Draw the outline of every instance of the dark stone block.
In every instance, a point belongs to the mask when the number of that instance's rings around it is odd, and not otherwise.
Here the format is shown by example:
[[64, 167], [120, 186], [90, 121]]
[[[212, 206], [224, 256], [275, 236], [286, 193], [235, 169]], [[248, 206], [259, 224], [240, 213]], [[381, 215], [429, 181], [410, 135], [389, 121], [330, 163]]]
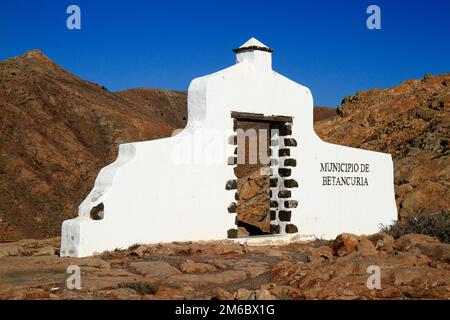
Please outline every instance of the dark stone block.
[[280, 168], [279, 170], [278, 168], [278, 172], [281, 177], [287, 177], [291, 175], [291, 169], [284, 168]]
[[293, 138], [288, 138], [284, 139], [284, 145], [290, 147], [296, 147], [297, 145], [297, 141]]
[[227, 238], [237, 238], [238, 234], [238, 230], [236, 229], [229, 229], [227, 232]]
[[271, 223], [270, 228], [270, 233], [273, 234], [279, 234], [280, 232], [280, 226], [278, 225], [272, 225]]
[[278, 194], [278, 197], [281, 198], [290, 198], [291, 196], [291, 191], [287, 190], [280, 190]]
[[298, 204], [298, 201], [294, 200], [287, 200], [289, 201], [285, 201], [284, 204], [285, 208], [297, 208]]
[[293, 233], [297, 233], [298, 231], [298, 227], [293, 224], [287, 224], [285, 228], [286, 233], [288, 233], [292, 234]]
[[270, 220], [272, 221], [276, 220], [276, 211], [272, 210], [270, 212]]
[[282, 221], [290, 221], [291, 219], [291, 211], [288, 211], [280, 210], [278, 214], [278, 216], [281, 222]]
[[236, 191], [235, 195], [235, 199], [236, 201], [239, 200], [239, 195]]
[[273, 208], [278, 208], [278, 202], [276, 201], [270, 201], [270, 207]]
[[237, 180], [236, 180], [232, 179], [234, 180], [228, 180], [226, 183], [226, 187], [225, 185], [226, 190], [236, 190], [237, 188]]
[[279, 135], [282, 136], [287, 136], [292, 135], [292, 126], [290, 124], [286, 124], [282, 126], [279, 130]]
[[228, 207], [228, 212], [231, 213], [236, 213], [237, 211], [237, 204], [234, 202], [232, 202]]
[[279, 152], [278, 153], [280, 157], [286, 156], [290, 156], [290, 150], [288, 149], [279, 149]]
[[91, 209], [90, 214], [90, 218], [93, 220], [102, 220], [104, 217], [104, 205], [105, 204], [101, 203]]
[[287, 188], [298, 188], [299, 186], [296, 180], [292, 179], [289, 179], [284, 181], [284, 186]]
[[285, 159], [284, 162], [284, 166], [296, 167], [297, 163], [296, 159], [291, 159], [292, 158], [288, 159]]
[[277, 187], [278, 179], [274, 178], [271, 178], [270, 181], [270, 187]]

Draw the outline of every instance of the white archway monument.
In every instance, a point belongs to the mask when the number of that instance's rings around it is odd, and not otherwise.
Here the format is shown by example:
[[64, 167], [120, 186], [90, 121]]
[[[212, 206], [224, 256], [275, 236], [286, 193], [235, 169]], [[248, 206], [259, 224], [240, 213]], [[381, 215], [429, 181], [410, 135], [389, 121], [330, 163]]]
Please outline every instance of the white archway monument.
[[[83, 257], [136, 244], [155, 243], [178, 241], [217, 240], [232, 236], [236, 226], [235, 201], [237, 185], [235, 174], [236, 124], [251, 122], [277, 124], [280, 131], [270, 137], [271, 162], [266, 174], [270, 179], [270, 205], [272, 234], [258, 237], [273, 239], [292, 239], [333, 238], [343, 232], [366, 234], [377, 232], [380, 224], [388, 224], [397, 219], [393, 179], [393, 164], [391, 155], [326, 143], [317, 136], [313, 128], [313, 98], [309, 89], [292, 81], [272, 70], [272, 49], [253, 38], [236, 50], [236, 64], [223, 70], [192, 80], [188, 92], [188, 122], [186, 127], [172, 137], [120, 145], [118, 159], [99, 172], [92, 190], [80, 205], [77, 217], [63, 222], [62, 231], [61, 256]], [[250, 237], [239, 241], [254, 241]]]

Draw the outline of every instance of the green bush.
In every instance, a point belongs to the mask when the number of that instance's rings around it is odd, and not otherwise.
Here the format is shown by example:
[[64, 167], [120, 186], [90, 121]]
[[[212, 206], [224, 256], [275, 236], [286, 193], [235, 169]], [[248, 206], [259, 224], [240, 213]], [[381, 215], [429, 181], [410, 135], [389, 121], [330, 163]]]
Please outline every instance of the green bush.
[[402, 235], [414, 233], [419, 234], [423, 234], [436, 237], [443, 243], [450, 243], [450, 215], [449, 211], [445, 209], [440, 213], [432, 215], [423, 215], [425, 214], [399, 221], [392, 225], [386, 226], [382, 225], [380, 231], [388, 234], [396, 238], [402, 237]]

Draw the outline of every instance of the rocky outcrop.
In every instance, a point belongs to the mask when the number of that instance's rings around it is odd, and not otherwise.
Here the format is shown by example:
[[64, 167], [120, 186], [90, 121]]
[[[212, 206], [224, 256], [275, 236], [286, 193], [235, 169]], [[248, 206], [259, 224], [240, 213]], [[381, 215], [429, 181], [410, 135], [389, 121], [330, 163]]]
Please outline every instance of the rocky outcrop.
[[444, 209], [450, 209], [450, 153], [449, 148], [450, 138], [449, 134], [450, 124], [450, 73], [437, 76], [426, 75], [423, 79], [405, 81], [401, 85], [388, 89], [381, 90], [377, 89], [360, 92], [344, 99], [338, 109], [339, 116], [315, 123], [315, 129], [321, 138], [329, 142], [365, 149], [389, 153], [393, 155], [395, 166], [395, 186], [397, 203], [400, 219], [421, 214], [432, 214], [437, 213]]

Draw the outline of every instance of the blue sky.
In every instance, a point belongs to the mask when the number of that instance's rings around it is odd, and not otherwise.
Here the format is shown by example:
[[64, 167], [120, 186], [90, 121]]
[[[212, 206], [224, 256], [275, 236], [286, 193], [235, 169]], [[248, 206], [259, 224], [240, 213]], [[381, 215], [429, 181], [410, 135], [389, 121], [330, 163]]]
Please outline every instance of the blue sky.
[[[185, 90], [193, 78], [211, 73], [235, 63], [235, 57], [231, 50], [253, 37], [274, 48], [273, 65], [276, 71], [310, 88], [314, 96], [316, 105], [337, 106], [344, 96], [366, 89], [391, 87], [406, 79], [418, 78], [427, 73], [436, 74], [450, 72], [450, 0], [409, 1], [405, 0], [373, 1], [357, 0], [335, 1], [316, 0], [312, 1], [219, 0], [163, 1], [143, 0], [113, 1], [75, 0], [69, 1], [57, 0], [15, 0], [2, 3], [0, 7], [0, 60], [20, 54], [30, 49], [38, 48], [65, 68], [83, 78], [104, 85], [112, 91], [136, 87], [150, 87]], [[374, 3], [381, 8], [381, 30], [366, 29], [366, 8]], [[76, 3], [81, 9], [81, 30], [66, 29], [67, 7]]]

